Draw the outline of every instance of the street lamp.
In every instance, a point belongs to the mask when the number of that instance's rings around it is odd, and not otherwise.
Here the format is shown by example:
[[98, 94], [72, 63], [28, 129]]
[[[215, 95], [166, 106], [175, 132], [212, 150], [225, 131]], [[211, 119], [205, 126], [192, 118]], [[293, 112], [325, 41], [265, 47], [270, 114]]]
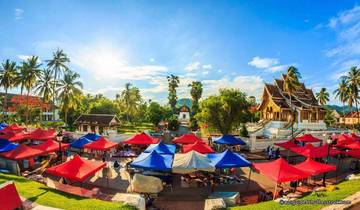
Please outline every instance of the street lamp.
[[59, 149], [60, 157], [60, 161], [62, 164], [62, 150], [61, 143], [63, 139], [63, 136], [62, 131], [58, 131], [60, 132], [56, 135], [56, 139], [59, 144]]
[[[325, 163], [327, 164], [329, 162], [330, 150], [333, 143], [333, 141], [331, 137], [329, 137], [326, 141], [327, 143], [327, 147], [328, 145], [327, 150], [327, 156], [326, 161]], [[326, 185], [325, 182], [326, 177], [326, 173], [324, 173], [323, 178], [323, 183], [324, 187]]]

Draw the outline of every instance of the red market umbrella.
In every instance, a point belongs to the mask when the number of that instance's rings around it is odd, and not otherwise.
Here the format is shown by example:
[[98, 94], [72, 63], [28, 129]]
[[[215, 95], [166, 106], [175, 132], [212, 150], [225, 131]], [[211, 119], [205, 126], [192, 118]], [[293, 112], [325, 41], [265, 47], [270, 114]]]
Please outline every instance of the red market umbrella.
[[360, 159], [360, 150], [351, 150], [344, 153], [354, 158]]
[[74, 158], [66, 162], [59, 165], [54, 166], [47, 169], [46, 172], [52, 175], [60, 177], [63, 177], [74, 181], [81, 182], [85, 181], [88, 178], [106, 166], [106, 163], [99, 161], [92, 161], [84, 159], [77, 155]]
[[6, 152], [0, 153], [0, 156], [2, 156], [6, 158], [14, 160], [18, 160], [27, 159], [33, 157], [38, 156], [44, 153], [44, 151], [40, 150], [22, 144], [10, 151]]
[[110, 149], [115, 147], [119, 144], [115, 142], [113, 142], [108, 140], [103, 137], [100, 137], [99, 139], [88, 144], [86, 144], [85, 143], [84, 148], [95, 150], [102, 150], [100, 151], [110, 150]]
[[179, 137], [174, 138], [173, 143], [182, 144], [193, 144], [199, 141], [202, 142], [203, 142], [203, 140], [195, 135], [193, 134], [185, 134]]
[[5, 139], [11, 142], [20, 141], [26, 140], [27, 139], [27, 135], [21, 131], [22, 132], [18, 132], [10, 131], [4, 134], [0, 135], [0, 139]]
[[[316, 147], [311, 144], [308, 144], [302, 147], [296, 147], [290, 148], [291, 151], [306, 157], [314, 158], [318, 158], [327, 157], [328, 149], [328, 144], [324, 144], [324, 145]], [[341, 151], [331, 148], [330, 149], [329, 154], [330, 156], [334, 156], [341, 153]]]
[[337, 143], [335, 144], [338, 146], [340, 146], [352, 143], [356, 141], [356, 139], [348, 135], [344, 134], [341, 134], [334, 137], [334, 139], [335, 139]]
[[124, 144], [141, 145], [147, 145], [154, 144], [158, 143], [159, 139], [152, 138], [152, 137], [148, 135], [143, 132], [142, 133], [134, 135], [134, 136], [122, 142]]
[[310, 142], [319, 142], [323, 140], [320, 139], [315, 137], [310, 134], [305, 134], [302, 136], [294, 138], [298, 141], [307, 143]]
[[286, 160], [282, 158], [278, 158], [278, 159], [273, 161], [261, 163], [253, 163], [253, 165], [254, 169], [258, 171], [259, 173], [264, 175], [266, 176], [277, 183], [287, 182], [292, 181], [298, 180], [306, 178], [310, 176], [309, 174], [289, 164]]
[[328, 164], [321, 163], [313, 160], [310, 158], [309, 158], [303, 162], [300, 163], [293, 166], [296, 168], [312, 175], [312, 176], [323, 173], [336, 170], [336, 166]]
[[300, 147], [299, 145], [295, 144], [293, 140], [289, 140], [281, 143], [276, 143], [275, 145], [283, 148], [288, 150], [292, 147]]
[[22, 127], [17, 125], [18, 124], [12, 124], [7, 126], [2, 130], [0, 131], [1, 133], [5, 133], [12, 132], [17, 133], [22, 131], [26, 129]]
[[0, 185], [0, 197], [1, 209], [4, 210], [12, 210], [20, 208], [20, 210], [22, 206], [22, 202], [18, 193], [16, 189], [15, 185], [11, 180]]
[[[55, 140], [48, 139], [48, 140], [40, 144], [32, 146], [30, 146], [31, 148], [43, 151], [45, 153], [49, 153], [54, 152], [59, 150], [59, 146], [60, 146], [58, 142], [54, 141]], [[61, 149], [64, 150], [70, 147], [70, 145], [65, 143], [61, 143]]]
[[56, 131], [53, 129], [44, 130], [40, 128], [37, 129], [27, 134], [27, 138], [29, 139], [38, 140], [43, 140], [54, 139], [56, 135]]
[[360, 149], [360, 142], [356, 141], [348, 144], [346, 144], [340, 146], [347, 149], [351, 149], [356, 150]]
[[182, 153], [188, 153], [186, 152], [194, 151], [198, 152], [202, 154], [212, 153], [216, 153], [215, 152], [211, 147], [204, 143], [199, 141], [198, 141], [193, 144], [189, 144], [183, 145], [182, 151], [184, 152]]

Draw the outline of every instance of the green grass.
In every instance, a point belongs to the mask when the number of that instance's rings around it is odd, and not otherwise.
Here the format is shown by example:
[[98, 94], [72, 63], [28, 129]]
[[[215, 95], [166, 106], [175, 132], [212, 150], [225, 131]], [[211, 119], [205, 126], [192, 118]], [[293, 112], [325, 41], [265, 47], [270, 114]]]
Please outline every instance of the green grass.
[[35, 202], [41, 205], [64, 209], [69, 210], [92, 210], [90, 209], [99, 210], [125, 210], [136, 209], [130, 206], [119, 203], [111, 202], [104, 201], [96, 199], [89, 199], [65, 193], [49, 188], [42, 184], [34, 181], [29, 180], [23, 177], [13, 175], [3, 174], [0, 173], [0, 183], [6, 182], [11, 180], [14, 181], [18, 192], [22, 196], [33, 202]]
[[[338, 189], [332, 192], [325, 192], [325, 197], [319, 197], [314, 194], [310, 194], [303, 197], [299, 200], [340, 200], [345, 198], [359, 191], [360, 191], [360, 179], [356, 180], [344, 181], [337, 185]], [[312, 205], [307, 204], [305, 205], [282, 205], [276, 202], [272, 201], [268, 201], [266, 202], [262, 202], [257, 204], [241, 206], [233, 207], [229, 209], [234, 210], [275, 210], [279, 209], [284, 210], [318, 210], [322, 208], [327, 205], [314, 204]]]
[[149, 123], [142, 123], [137, 125], [129, 124], [128, 123], [126, 124], [120, 125], [122, 126], [118, 128], [118, 132], [120, 133], [127, 134], [134, 134], [142, 132], [145, 130], [148, 130], [153, 131], [154, 129], [154, 128], [153, 124]]

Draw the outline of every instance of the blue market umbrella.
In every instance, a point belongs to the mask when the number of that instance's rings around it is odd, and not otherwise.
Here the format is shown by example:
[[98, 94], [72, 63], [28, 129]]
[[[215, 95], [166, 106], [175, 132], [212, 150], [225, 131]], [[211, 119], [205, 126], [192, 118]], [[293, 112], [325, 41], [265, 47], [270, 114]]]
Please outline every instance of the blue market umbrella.
[[161, 171], [170, 171], [172, 166], [173, 159], [173, 155], [158, 154], [155, 150], [149, 153], [142, 153], [129, 165], [135, 168], [141, 168], [150, 170]]
[[176, 146], [172, 144], [164, 144], [163, 141], [158, 142], [160, 143], [155, 144], [151, 144], [144, 152], [145, 153], [149, 153], [153, 151], [155, 151], [159, 154], [174, 154], [176, 149]]
[[232, 168], [245, 167], [249, 167], [253, 164], [247, 160], [239, 154], [233, 152], [229, 150], [227, 150], [221, 153], [212, 154], [208, 154], [208, 158], [211, 160], [211, 164], [217, 168]]
[[231, 145], [246, 145], [246, 144], [243, 140], [232, 135], [224, 135], [219, 138], [214, 140], [214, 143], [220, 144]]
[[94, 141], [99, 139], [101, 136], [101, 135], [94, 133], [89, 133], [83, 136], [81, 137], [83, 137], [90, 140]]
[[75, 148], [82, 149], [84, 145], [89, 143], [94, 142], [84, 137], [80, 137], [80, 138], [74, 141], [70, 144], [70, 146]]

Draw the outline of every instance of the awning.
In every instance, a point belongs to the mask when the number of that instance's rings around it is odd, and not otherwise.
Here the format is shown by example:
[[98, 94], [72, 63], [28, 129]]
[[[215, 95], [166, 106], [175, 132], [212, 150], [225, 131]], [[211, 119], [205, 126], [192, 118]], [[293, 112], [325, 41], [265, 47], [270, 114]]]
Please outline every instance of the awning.
[[17, 146], [18, 148], [18, 144], [16, 144], [12, 143], [7, 140], [3, 139], [0, 139], [0, 153], [3, 152], [11, 151], [12, 150], [16, 148]]
[[312, 176], [323, 173], [336, 170], [336, 166], [328, 164], [321, 163], [313, 160], [310, 158], [309, 158], [303, 162], [300, 163], [293, 166], [296, 168], [312, 175]]
[[84, 137], [80, 137], [80, 138], [72, 142], [71, 142], [70, 146], [74, 148], [80, 149], [84, 147], [83, 146], [92, 142], [94, 142]]
[[229, 150], [227, 150], [221, 153], [212, 154], [208, 154], [207, 157], [211, 160], [211, 164], [215, 167], [218, 168], [229, 168], [248, 167], [252, 165], [248, 160], [247, 160], [239, 154], [233, 152]]
[[315, 137], [310, 134], [305, 134], [302, 136], [294, 138], [298, 141], [303, 142], [319, 142], [323, 140], [320, 139]]
[[360, 159], [360, 150], [351, 150], [349, 151], [348, 151], [344, 154], [346, 154], [354, 158]]
[[26, 129], [22, 127], [21, 127], [16, 124], [12, 124], [7, 126], [2, 130], [1, 129], [1, 133], [13, 132], [16, 133], [20, 132]]
[[84, 145], [83, 147], [88, 149], [97, 150], [105, 151], [106, 150], [110, 150], [110, 149], [115, 147], [119, 144], [115, 142], [113, 142], [108, 140], [103, 137], [100, 137], [98, 140], [90, 142], [90, 143]]
[[293, 140], [289, 140], [281, 143], [275, 143], [275, 145], [283, 148], [288, 150], [292, 147], [300, 147], [299, 145], [295, 144]]
[[189, 152], [190, 151], [194, 151], [198, 152], [202, 154], [213, 153], [215, 152], [211, 147], [204, 143], [199, 141], [198, 141], [193, 144], [189, 144], [183, 145], [182, 152], [185, 153]]
[[56, 135], [56, 130], [52, 129], [44, 130], [40, 128], [37, 129], [27, 134], [26, 135], [27, 139], [39, 140], [43, 140], [54, 139]]
[[174, 154], [176, 149], [176, 145], [170, 144], [164, 144], [163, 141], [161, 141], [157, 144], [153, 144], [149, 145], [149, 147], [143, 152], [148, 153], [155, 151], [159, 154]]
[[340, 145], [339, 147], [342, 147], [347, 149], [351, 149], [355, 150], [360, 149], [360, 142], [357, 141], [347, 144]]
[[172, 164], [173, 160], [173, 155], [159, 154], [155, 151], [153, 151], [149, 153], [142, 153], [130, 164], [132, 167], [158, 171], [170, 171], [171, 169]]
[[5, 139], [11, 142], [20, 141], [26, 140], [27, 139], [27, 135], [21, 131], [19, 132], [9, 131], [5, 133], [1, 135], [0, 134], [0, 139]]
[[77, 155], [74, 158], [64, 163], [51, 167], [46, 170], [46, 172], [55, 176], [66, 178], [75, 181], [82, 182], [106, 166], [106, 163], [99, 161], [92, 161], [84, 159]]
[[1, 209], [4, 210], [12, 210], [23, 207], [22, 206], [22, 202], [18, 193], [16, 189], [15, 185], [11, 180], [0, 185], [0, 197]]
[[[54, 141], [55, 140], [48, 139], [48, 140], [40, 144], [32, 146], [30, 146], [31, 148], [43, 151], [45, 153], [49, 153], [60, 150], [59, 149], [59, 145], [60, 146], [58, 142]], [[65, 143], [61, 143], [61, 149], [64, 150], [68, 148], [69, 148], [70, 145]]]
[[198, 141], [202, 142], [204, 141], [200, 138], [193, 134], [185, 134], [179, 137], [174, 138], [173, 143], [182, 144], [193, 144]]
[[246, 145], [246, 144], [243, 140], [232, 135], [224, 135], [219, 138], [214, 140], [214, 143], [220, 144], [231, 145]]
[[253, 163], [253, 167], [261, 174], [265, 175], [266, 176], [277, 183], [287, 182], [292, 181], [298, 180], [306, 178], [310, 176], [309, 174], [302, 171], [289, 164], [288, 163], [287, 161], [282, 158], [273, 161], [261, 163]]
[[89, 133], [87, 134], [81, 137], [83, 137], [93, 141], [97, 140], [102, 136], [95, 133]]
[[192, 151], [185, 154], [175, 154], [172, 168], [172, 172], [175, 173], [185, 174], [194, 172], [199, 171], [204, 171], [213, 172], [215, 171], [215, 167], [211, 164], [211, 160], [205, 155], [197, 152], [196, 151]]
[[122, 142], [124, 144], [141, 145], [147, 145], [159, 143], [157, 142], [160, 140], [156, 139], [155, 139], [148, 135], [143, 132], [144, 133], [137, 134], [130, 138]]
[[6, 152], [0, 153], [0, 156], [2, 156], [9, 159], [16, 160], [20, 160], [29, 158], [37, 156], [44, 154], [44, 151], [42, 151], [22, 144], [10, 151]]
[[341, 134], [334, 137], [334, 138], [336, 141], [336, 145], [339, 146], [340, 146], [352, 143], [356, 141], [356, 139], [348, 135], [344, 134]]
[[[328, 144], [325, 144], [321, 146], [318, 146], [316, 147], [311, 144], [307, 144], [307, 145], [300, 147], [294, 147], [290, 148], [291, 151], [306, 157], [315, 158], [320, 158], [327, 157], [328, 151]], [[330, 156], [334, 156], [341, 153], [341, 151], [334, 149], [331, 146], [329, 153]]]

